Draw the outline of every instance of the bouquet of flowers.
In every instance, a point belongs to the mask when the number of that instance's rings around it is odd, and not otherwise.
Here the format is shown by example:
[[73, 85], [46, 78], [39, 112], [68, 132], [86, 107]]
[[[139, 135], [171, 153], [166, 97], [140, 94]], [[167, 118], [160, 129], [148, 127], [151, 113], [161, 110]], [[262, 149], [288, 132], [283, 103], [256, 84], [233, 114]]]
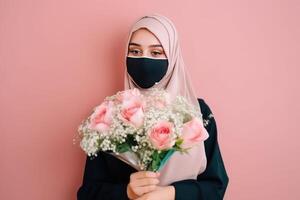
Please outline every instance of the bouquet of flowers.
[[87, 119], [83, 120], [78, 128], [78, 132], [80, 137], [80, 146], [88, 156], [97, 156], [98, 151], [102, 151], [110, 154], [125, 162], [138, 170], [142, 170], [159, 171], [175, 151], [179, 151], [182, 153], [188, 153], [188, 150], [202, 141], [206, 140], [209, 136], [200, 118], [201, 116], [192, 105], [188, 103], [184, 97], [180, 96], [171, 99], [169, 94], [165, 90], [155, 89], [151, 89], [142, 95], [137, 88], [117, 92], [115, 95], [106, 97], [101, 104], [93, 108], [93, 111]]

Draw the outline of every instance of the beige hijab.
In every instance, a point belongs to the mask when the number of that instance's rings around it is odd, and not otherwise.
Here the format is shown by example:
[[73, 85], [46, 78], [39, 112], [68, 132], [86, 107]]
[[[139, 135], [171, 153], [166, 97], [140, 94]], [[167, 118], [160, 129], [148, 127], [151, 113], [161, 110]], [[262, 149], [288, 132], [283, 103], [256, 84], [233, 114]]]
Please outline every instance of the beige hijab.
[[[140, 17], [133, 25], [129, 33], [125, 54], [125, 62], [128, 52], [128, 46], [133, 32], [141, 28], [146, 28], [158, 38], [163, 47], [169, 63], [168, 69], [166, 75], [157, 83], [153, 87], [163, 89], [170, 93], [171, 97], [175, 97], [178, 95], [184, 96], [195, 108], [199, 110], [200, 117], [203, 122], [200, 106], [195, 93], [191, 84], [188, 72], [186, 71], [182, 56], [178, 38], [178, 33], [172, 21], [166, 17], [159, 14], [154, 14]], [[205, 170], [207, 161], [203, 142], [189, 150], [189, 154], [181, 154], [178, 152], [174, 153], [161, 170], [160, 181], [159, 185], [168, 185], [173, 182], [188, 179], [196, 179], [198, 174], [202, 173]], [[127, 68], [125, 67], [124, 89], [138, 88], [142, 92], [147, 89], [142, 88], [137, 85], [127, 72]]]

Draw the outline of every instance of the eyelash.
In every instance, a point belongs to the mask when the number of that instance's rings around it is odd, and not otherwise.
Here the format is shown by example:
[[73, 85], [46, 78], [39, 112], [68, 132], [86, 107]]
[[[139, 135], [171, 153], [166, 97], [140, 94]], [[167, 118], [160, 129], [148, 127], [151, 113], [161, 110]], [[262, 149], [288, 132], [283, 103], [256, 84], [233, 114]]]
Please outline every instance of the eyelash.
[[153, 54], [157, 55], [161, 55], [163, 53], [159, 52], [153, 52]]
[[[135, 50], [131, 50], [128, 52], [135, 54], [135, 53], [139, 53], [141, 51]], [[157, 51], [153, 51], [155, 52], [151, 52], [156, 56], [157, 55], [161, 55], [162, 53]]]
[[129, 52], [134, 54], [139, 52], [140, 51], [134, 50], [130, 50]]

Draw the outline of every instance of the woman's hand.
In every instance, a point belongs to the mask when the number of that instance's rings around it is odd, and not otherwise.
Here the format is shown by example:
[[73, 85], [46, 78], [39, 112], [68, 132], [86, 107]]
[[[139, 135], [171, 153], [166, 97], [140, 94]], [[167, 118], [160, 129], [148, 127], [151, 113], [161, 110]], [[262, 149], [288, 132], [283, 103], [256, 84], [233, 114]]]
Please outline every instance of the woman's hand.
[[174, 186], [157, 186], [157, 187], [154, 191], [147, 193], [136, 199], [137, 200], [155, 200], [159, 199], [170, 200], [174, 200], [175, 198], [175, 190]]
[[159, 179], [158, 178], [160, 174], [158, 172], [144, 171], [140, 171], [138, 172], [132, 173], [130, 176], [130, 181], [127, 186], [127, 195], [129, 199], [135, 199], [143, 195], [144, 194], [154, 191], [158, 186], [156, 185], [159, 183]]

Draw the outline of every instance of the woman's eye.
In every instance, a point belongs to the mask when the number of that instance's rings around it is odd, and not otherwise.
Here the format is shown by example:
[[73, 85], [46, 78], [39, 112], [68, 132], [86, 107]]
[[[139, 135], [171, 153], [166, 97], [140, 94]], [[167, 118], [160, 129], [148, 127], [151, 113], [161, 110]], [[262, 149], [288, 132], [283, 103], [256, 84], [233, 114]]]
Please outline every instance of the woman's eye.
[[136, 50], [130, 50], [129, 52], [133, 54], [133, 55], [137, 55], [140, 51]]
[[161, 55], [163, 53], [156, 51], [152, 52], [152, 54], [156, 56], [158, 55]]

